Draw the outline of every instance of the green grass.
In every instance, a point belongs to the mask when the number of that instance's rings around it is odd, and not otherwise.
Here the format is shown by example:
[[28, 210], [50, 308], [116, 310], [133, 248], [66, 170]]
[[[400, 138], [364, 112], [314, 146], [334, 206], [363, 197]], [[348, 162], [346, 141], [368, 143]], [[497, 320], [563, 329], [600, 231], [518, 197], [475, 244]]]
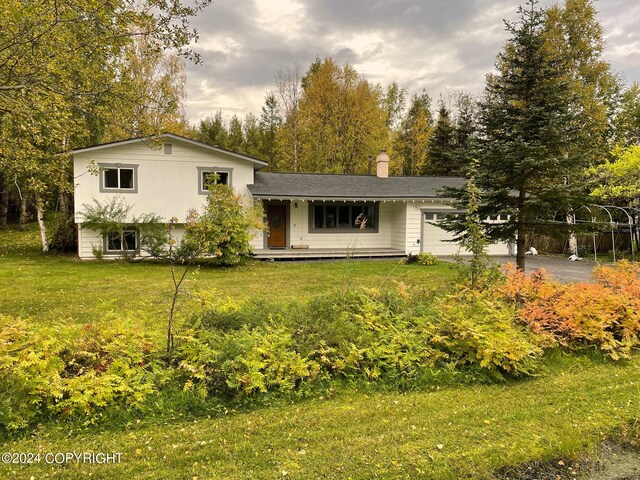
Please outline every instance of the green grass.
[[[101, 427], [84, 427], [76, 422], [51, 421], [20, 438], [2, 440], [2, 452], [123, 452], [121, 465], [0, 465], [0, 478], [192, 479], [437, 478], [495, 478], [496, 471], [523, 463], [573, 457], [587, 453], [604, 439], [613, 437], [640, 419], [640, 357], [617, 363], [594, 354], [578, 356], [554, 352], [547, 356], [542, 373], [537, 378], [484, 385], [455, 385], [405, 393], [393, 392], [393, 386], [363, 388], [335, 385], [304, 399], [276, 397], [243, 410], [220, 414], [220, 404], [212, 399], [204, 411], [190, 412], [177, 401], [168, 405], [164, 413], [104, 422]], [[0, 313], [29, 316], [33, 321], [88, 321], [111, 312], [141, 310], [152, 317], [162, 312], [170, 290], [167, 266], [113, 262], [82, 262], [71, 256], [46, 256], [38, 253], [35, 231], [0, 233]], [[215, 290], [222, 296], [286, 299], [304, 298], [346, 283], [378, 286], [383, 280], [441, 285], [453, 276], [451, 266], [422, 267], [389, 261], [354, 261], [346, 262], [282, 263], [251, 262], [237, 269], [202, 268], [189, 285], [191, 289]]]
[[[149, 263], [133, 264], [120, 261], [82, 261], [71, 255], [47, 255], [40, 253], [37, 233], [33, 224], [27, 232], [20, 232], [14, 229], [0, 233], [0, 313], [36, 318], [40, 321], [67, 318], [82, 322], [94, 321], [96, 317], [126, 311], [141, 311], [151, 315], [165, 314], [173, 287], [167, 265]], [[353, 260], [322, 262], [272, 262], [250, 261], [236, 268], [202, 267], [186, 283], [187, 290], [215, 292], [221, 296], [242, 299], [248, 297], [283, 300], [303, 299], [345, 284], [356, 285], [377, 286], [384, 282], [427, 283], [438, 287], [453, 276], [453, 268], [448, 264], [426, 267], [411, 265], [398, 265], [398, 260]]]

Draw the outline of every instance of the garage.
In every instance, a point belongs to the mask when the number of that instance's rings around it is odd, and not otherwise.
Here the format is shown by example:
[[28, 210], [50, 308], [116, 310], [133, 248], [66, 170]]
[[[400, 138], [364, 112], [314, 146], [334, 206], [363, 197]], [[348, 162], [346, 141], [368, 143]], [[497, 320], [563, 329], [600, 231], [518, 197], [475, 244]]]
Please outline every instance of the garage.
[[447, 213], [440, 211], [430, 211], [422, 210], [422, 216], [421, 239], [421, 252], [428, 252], [437, 255], [453, 255], [459, 252], [459, 245], [455, 242], [446, 241], [452, 238], [451, 234], [437, 225], [440, 222], [444, 220]]
[[[452, 237], [452, 235], [437, 225], [444, 220], [447, 214], [453, 213], [433, 210], [422, 210], [421, 245], [421, 252], [429, 252], [435, 255], [454, 255], [458, 253], [464, 255], [470, 253], [465, 250], [460, 251], [459, 243], [449, 241]], [[488, 255], [510, 255], [511, 251], [510, 246], [504, 242], [488, 245], [487, 250]], [[503, 220], [501, 217], [496, 216], [486, 219], [490, 222], [496, 221], [497, 222], [506, 220], [506, 216]]]

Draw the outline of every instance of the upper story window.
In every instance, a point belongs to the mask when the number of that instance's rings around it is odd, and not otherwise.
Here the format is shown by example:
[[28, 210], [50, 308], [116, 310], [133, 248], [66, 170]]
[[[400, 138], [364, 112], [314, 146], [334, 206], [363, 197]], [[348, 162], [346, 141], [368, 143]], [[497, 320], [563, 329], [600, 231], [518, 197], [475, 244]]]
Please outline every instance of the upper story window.
[[378, 203], [349, 203], [345, 202], [317, 203], [310, 203], [310, 231], [318, 233], [327, 232], [325, 233], [348, 232], [352, 232], [355, 230], [360, 230], [371, 233], [377, 232]]
[[207, 194], [208, 192], [209, 185], [219, 184], [231, 186], [232, 174], [233, 169], [229, 168], [211, 167], [198, 167], [198, 188], [200, 194]]
[[137, 193], [137, 165], [113, 164], [99, 164], [100, 170], [100, 192], [124, 192]]

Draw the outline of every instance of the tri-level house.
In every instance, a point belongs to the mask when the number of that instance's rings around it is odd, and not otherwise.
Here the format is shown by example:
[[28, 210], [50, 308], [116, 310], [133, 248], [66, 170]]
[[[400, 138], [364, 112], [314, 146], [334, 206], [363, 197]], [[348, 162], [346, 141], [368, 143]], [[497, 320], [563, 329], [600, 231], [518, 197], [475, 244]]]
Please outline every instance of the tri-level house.
[[[99, 233], [83, 227], [82, 207], [96, 200], [103, 203], [118, 195], [129, 205], [133, 216], [154, 213], [166, 219], [173, 218], [184, 219], [189, 209], [202, 209], [208, 192], [206, 186], [214, 173], [216, 181], [230, 186], [248, 202], [258, 199], [262, 201], [268, 228], [263, 232], [256, 232], [252, 242], [254, 253], [258, 258], [311, 258], [355, 256], [401, 256], [423, 252], [444, 255], [458, 253], [458, 245], [448, 241], [452, 236], [437, 225], [445, 213], [453, 211], [450, 200], [439, 196], [438, 192], [443, 186], [463, 186], [463, 179], [455, 177], [405, 177], [388, 175], [388, 156], [383, 153], [376, 158], [377, 170], [375, 175], [308, 174], [262, 172], [267, 163], [255, 158], [172, 134], [164, 134], [154, 142], [138, 138], [79, 149], [73, 152], [76, 221], [78, 225], [78, 256], [84, 259], [95, 258], [97, 250], [107, 257], [120, 255], [124, 239], [114, 236], [103, 238]], [[133, 229], [125, 233], [125, 243], [129, 249], [137, 249], [137, 233]], [[503, 255], [510, 253], [508, 244], [495, 244], [490, 247], [490, 254]], [[489, 221], [505, 220], [497, 216]], [[365, 217], [367, 221], [361, 229], [361, 222]]]

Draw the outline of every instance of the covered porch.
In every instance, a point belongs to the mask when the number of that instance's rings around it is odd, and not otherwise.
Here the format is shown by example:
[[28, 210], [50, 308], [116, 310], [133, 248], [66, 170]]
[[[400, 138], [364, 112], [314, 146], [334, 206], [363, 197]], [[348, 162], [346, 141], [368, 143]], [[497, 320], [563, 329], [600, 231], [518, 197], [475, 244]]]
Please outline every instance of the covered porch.
[[405, 252], [401, 250], [390, 248], [306, 248], [293, 249], [256, 249], [253, 253], [253, 258], [264, 260], [291, 260], [314, 259], [337, 259], [350, 257], [353, 258], [390, 258], [405, 257]]

